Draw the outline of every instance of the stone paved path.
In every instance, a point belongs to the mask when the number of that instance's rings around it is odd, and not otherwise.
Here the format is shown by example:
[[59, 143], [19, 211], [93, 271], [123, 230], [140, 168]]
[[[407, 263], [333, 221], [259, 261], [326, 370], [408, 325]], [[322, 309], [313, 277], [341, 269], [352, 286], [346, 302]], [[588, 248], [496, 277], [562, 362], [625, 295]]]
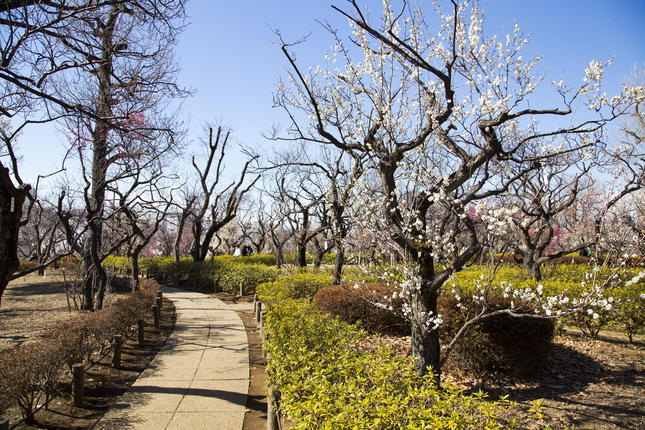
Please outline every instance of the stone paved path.
[[96, 425], [94, 429], [177, 429], [196, 430], [200, 429], [237, 430], [242, 429], [249, 383], [248, 344], [244, 324], [234, 311], [221, 301], [208, 295], [164, 287], [164, 295], [174, 302], [177, 312], [177, 325], [164, 347], [131, 387]]

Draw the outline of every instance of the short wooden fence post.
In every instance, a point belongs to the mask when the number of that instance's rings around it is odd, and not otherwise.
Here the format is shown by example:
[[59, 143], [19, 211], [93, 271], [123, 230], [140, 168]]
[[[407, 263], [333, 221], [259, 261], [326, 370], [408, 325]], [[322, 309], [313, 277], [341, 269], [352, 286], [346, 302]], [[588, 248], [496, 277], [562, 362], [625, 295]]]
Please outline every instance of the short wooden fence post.
[[253, 311], [255, 315], [255, 313], [257, 308], [257, 304], [258, 298], [257, 294], [254, 294], [253, 299]]
[[9, 419], [0, 417], [0, 430], [9, 430], [10, 428], [9, 423]]
[[159, 309], [157, 305], [153, 305], [152, 308], [153, 315], [154, 319], [154, 326], [155, 328], [159, 328]]
[[262, 302], [258, 301], [257, 303], [255, 319], [256, 319], [256, 323], [259, 323], [260, 321], [260, 316], [262, 309]]
[[160, 303], [160, 308], [162, 307], [163, 303], [163, 294], [161, 290], [159, 290], [157, 294], [157, 298], [159, 299]]
[[113, 335], [113, 351], [112, 366], [116, 369], [120, 369], [121, 359], [121, 355], [123, 339], [122, 335]]
[[145, 343], [145, 325], [144, 321], [141, 317], [137, 322], [138, 328], [138, 346], [143, 347]]
[[155, 300], [155, 303], [159, 311], [162, 309], [162, 299], [159, 297], [158, 296]]
[[84, 367], [82, 363], [76, 363], [72, 365], [72, 390], [73, 402], [74, 406], [78, 407], [82, 407], [84, 400]]
[[244, 294], [243, 295], [244, 290], [243, 286], [243, 282], [240, 282], [239, 287], [239, 295], [241, 298]]

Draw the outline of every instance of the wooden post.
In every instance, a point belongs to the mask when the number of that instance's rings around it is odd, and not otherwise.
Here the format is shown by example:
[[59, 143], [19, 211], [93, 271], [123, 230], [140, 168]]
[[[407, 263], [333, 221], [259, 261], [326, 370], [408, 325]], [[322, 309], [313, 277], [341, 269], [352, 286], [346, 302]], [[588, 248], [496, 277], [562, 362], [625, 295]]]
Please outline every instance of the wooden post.
[[159, 328], [159, 309], [157, 305], [156, 304], [152, 306], [152, 310], [154, 319], [154, 326], [155, 328]]
[[261, 331], [263, 328], [264, 319], [264, 315], [266, 314], [265, 310], [264, 312], [260, 312], [260, 316], [259, 327]]
[[0, 430], [10, 430], [9, 421], [7, 418], [1, 418], [0, 416]]
[[254, 294], [253, 299], [253, 309], [254, 315], [256, 312], [258, 298], [257, 294]]
[[160, 289], [157, 294], [157, 297], [163, 301], [163, 293]]
[[176, 312], [176, 308], [173, 308], [172, 325], [173, 329], [175, 328], [176, 324], [177, 317]]
[[244, 282], [240, 281], [239, 290], [239, 296], [242, 297], [243, 295], [243, 283]]
[[113, 335], [113, 353], [112, 366], [116, 369], [120, 369], [121, 359], [121, 354], [123, 338], [122, 335]]
[[256, 313], [255, 318], [256, 316], [256, 323], [259, 323], [260, 319], [260, 315], [262, 310], [262, 304], [259, 300], [257, 303]]
[[145, 325], [144, 321], [141, 317], [137, 322], [138, 328], [138, 343], [140, 347], [143, 347], [145, 343]]
[[268, 391], [267, 412], [267, 430], [277, 430], [281, 428], [277, 411], [277, 401], [274, 390], [270, 387]]
[[162, 299], [160, 297], [156, 297], [155, 302], [156, 305], [159, 310], [159, 312], [162, 308]]
[[76, 363], [72, 365], [72, 375], [73, 379], [72, 384], [72, 390], [73, 402], [74, 406], [78, 407], [82, 407], [84, 400], [84, 368], [82, 363]]

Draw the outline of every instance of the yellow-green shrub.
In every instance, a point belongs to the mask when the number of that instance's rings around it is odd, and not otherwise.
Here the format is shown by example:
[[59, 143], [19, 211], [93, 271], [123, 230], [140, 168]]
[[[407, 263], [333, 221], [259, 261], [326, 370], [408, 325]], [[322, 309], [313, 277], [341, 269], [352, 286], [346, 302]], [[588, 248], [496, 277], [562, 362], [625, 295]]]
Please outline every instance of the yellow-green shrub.
[[356, 345], [363, 333], [352, 326], [315, 311], [312, 306], [301, 301], [284, 299], [270, 305], [266, 323], [267, 340], [265, 345], [271, 357], [267, 368], [269, 385], [280, 392], [279, 412], [292, 421], [294, 429], [481, 429], [514, 428], [516, 423], [504, 418], [510, 404], [506, 401], [490, 402], [483, 400], [483, 395], [467, 395], [448, 383], [439, 391], [429, 376], [421, 377], [414, 369], [409, 359], [395, 357], [389, 349], [381, 348], [373, 353], [357, 350]]
[[329, 273], [321, 272], [312, 272], [302, 271], [304, 272], [284, 275], [271, 282], [261, 283], [257, 288], [258, 295], [262, 301], [272, 301], [285, 299], [312, 298], [320, 288], [332, 285], [332, 277]]
[[213, 274], [216, 279], [221, 290], [230, 294], [237, 294], [240, 290], [240, 285], [242, 285], [244, 294], [252, 294], [256, 291], [256, 287], [260, 284], [273, 281], [278, 277], [280, 272], [277, 268], [271, 267], [261, 264], [249, 264], [227, 263], [220, 268], [217, 272]]

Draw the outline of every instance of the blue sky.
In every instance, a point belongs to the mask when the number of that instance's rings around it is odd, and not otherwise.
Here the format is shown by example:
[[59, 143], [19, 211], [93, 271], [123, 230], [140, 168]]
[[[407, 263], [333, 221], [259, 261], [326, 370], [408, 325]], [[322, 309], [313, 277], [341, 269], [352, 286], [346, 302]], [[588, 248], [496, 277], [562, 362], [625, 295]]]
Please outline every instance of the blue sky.
[[[246, 0], [222, 1], [191, 0], [187, 5], [191, 23], [181, 37], [176, 56], [181, 68], [180, 83], [196, 90], [195, 96], [184, 102], [182, 113], [189, 126], [189, 139], [195, 142], [205, 121], [217, 121], [232, 128], [234, 141], [261, 147], [269, 147], [260, 134], [270, 129], [273, 124], [287, 122], [282, 112], [272, 108], [272, 97], [277, 79], [286, 74], [286, 62], [271, 28], [279, 29], [287, 40], [294, 40], [311, 32], [310, 38], [296, 49], [298, 62], [304, 67], [321, 63], [325, 52], [332, 44], [331, 37], [316, 20], [329, 22], [336, 27], [343, 28], [348, 24], [329, 5], [347, 6], [345, 0], [275, 1]], [[539, 1], [517, 0], [489, 0], [479, 2], [487, 10], [485, 28], [488, 34], [505, 34], [511, 31], [516, 20], [524, 32], [532, 34], [526, 53], [543, 55], [541, 70], [546, 71], [548, 80], [558, 78], [564, 73], [565, 81], [579, 83], [585, 66], [593, 59], [606, 60], [615, 56], [614, 65], [604, 74], [607, 93], [612, 93], [636, 66], [645, 69], [645, 0], [543, 0]], [[25, 178], [34, 178], [36, 174], [53, 171], [64, 152], [64, 139], [53, 135], [54, 130], [42, 128], [24, 133], [20, 148], [24, 158], [21, 169]], [[381, 1], [361, 0], [375, 13], [381, 9]], [[428, 11], [432, 12], [432, 2], [428, 0], [423, 3]], [[238, 165], [233, 159], [230, 164], [233, 170]], [[231, 153], [232, 157], [239, 159], [239, 154]]]

